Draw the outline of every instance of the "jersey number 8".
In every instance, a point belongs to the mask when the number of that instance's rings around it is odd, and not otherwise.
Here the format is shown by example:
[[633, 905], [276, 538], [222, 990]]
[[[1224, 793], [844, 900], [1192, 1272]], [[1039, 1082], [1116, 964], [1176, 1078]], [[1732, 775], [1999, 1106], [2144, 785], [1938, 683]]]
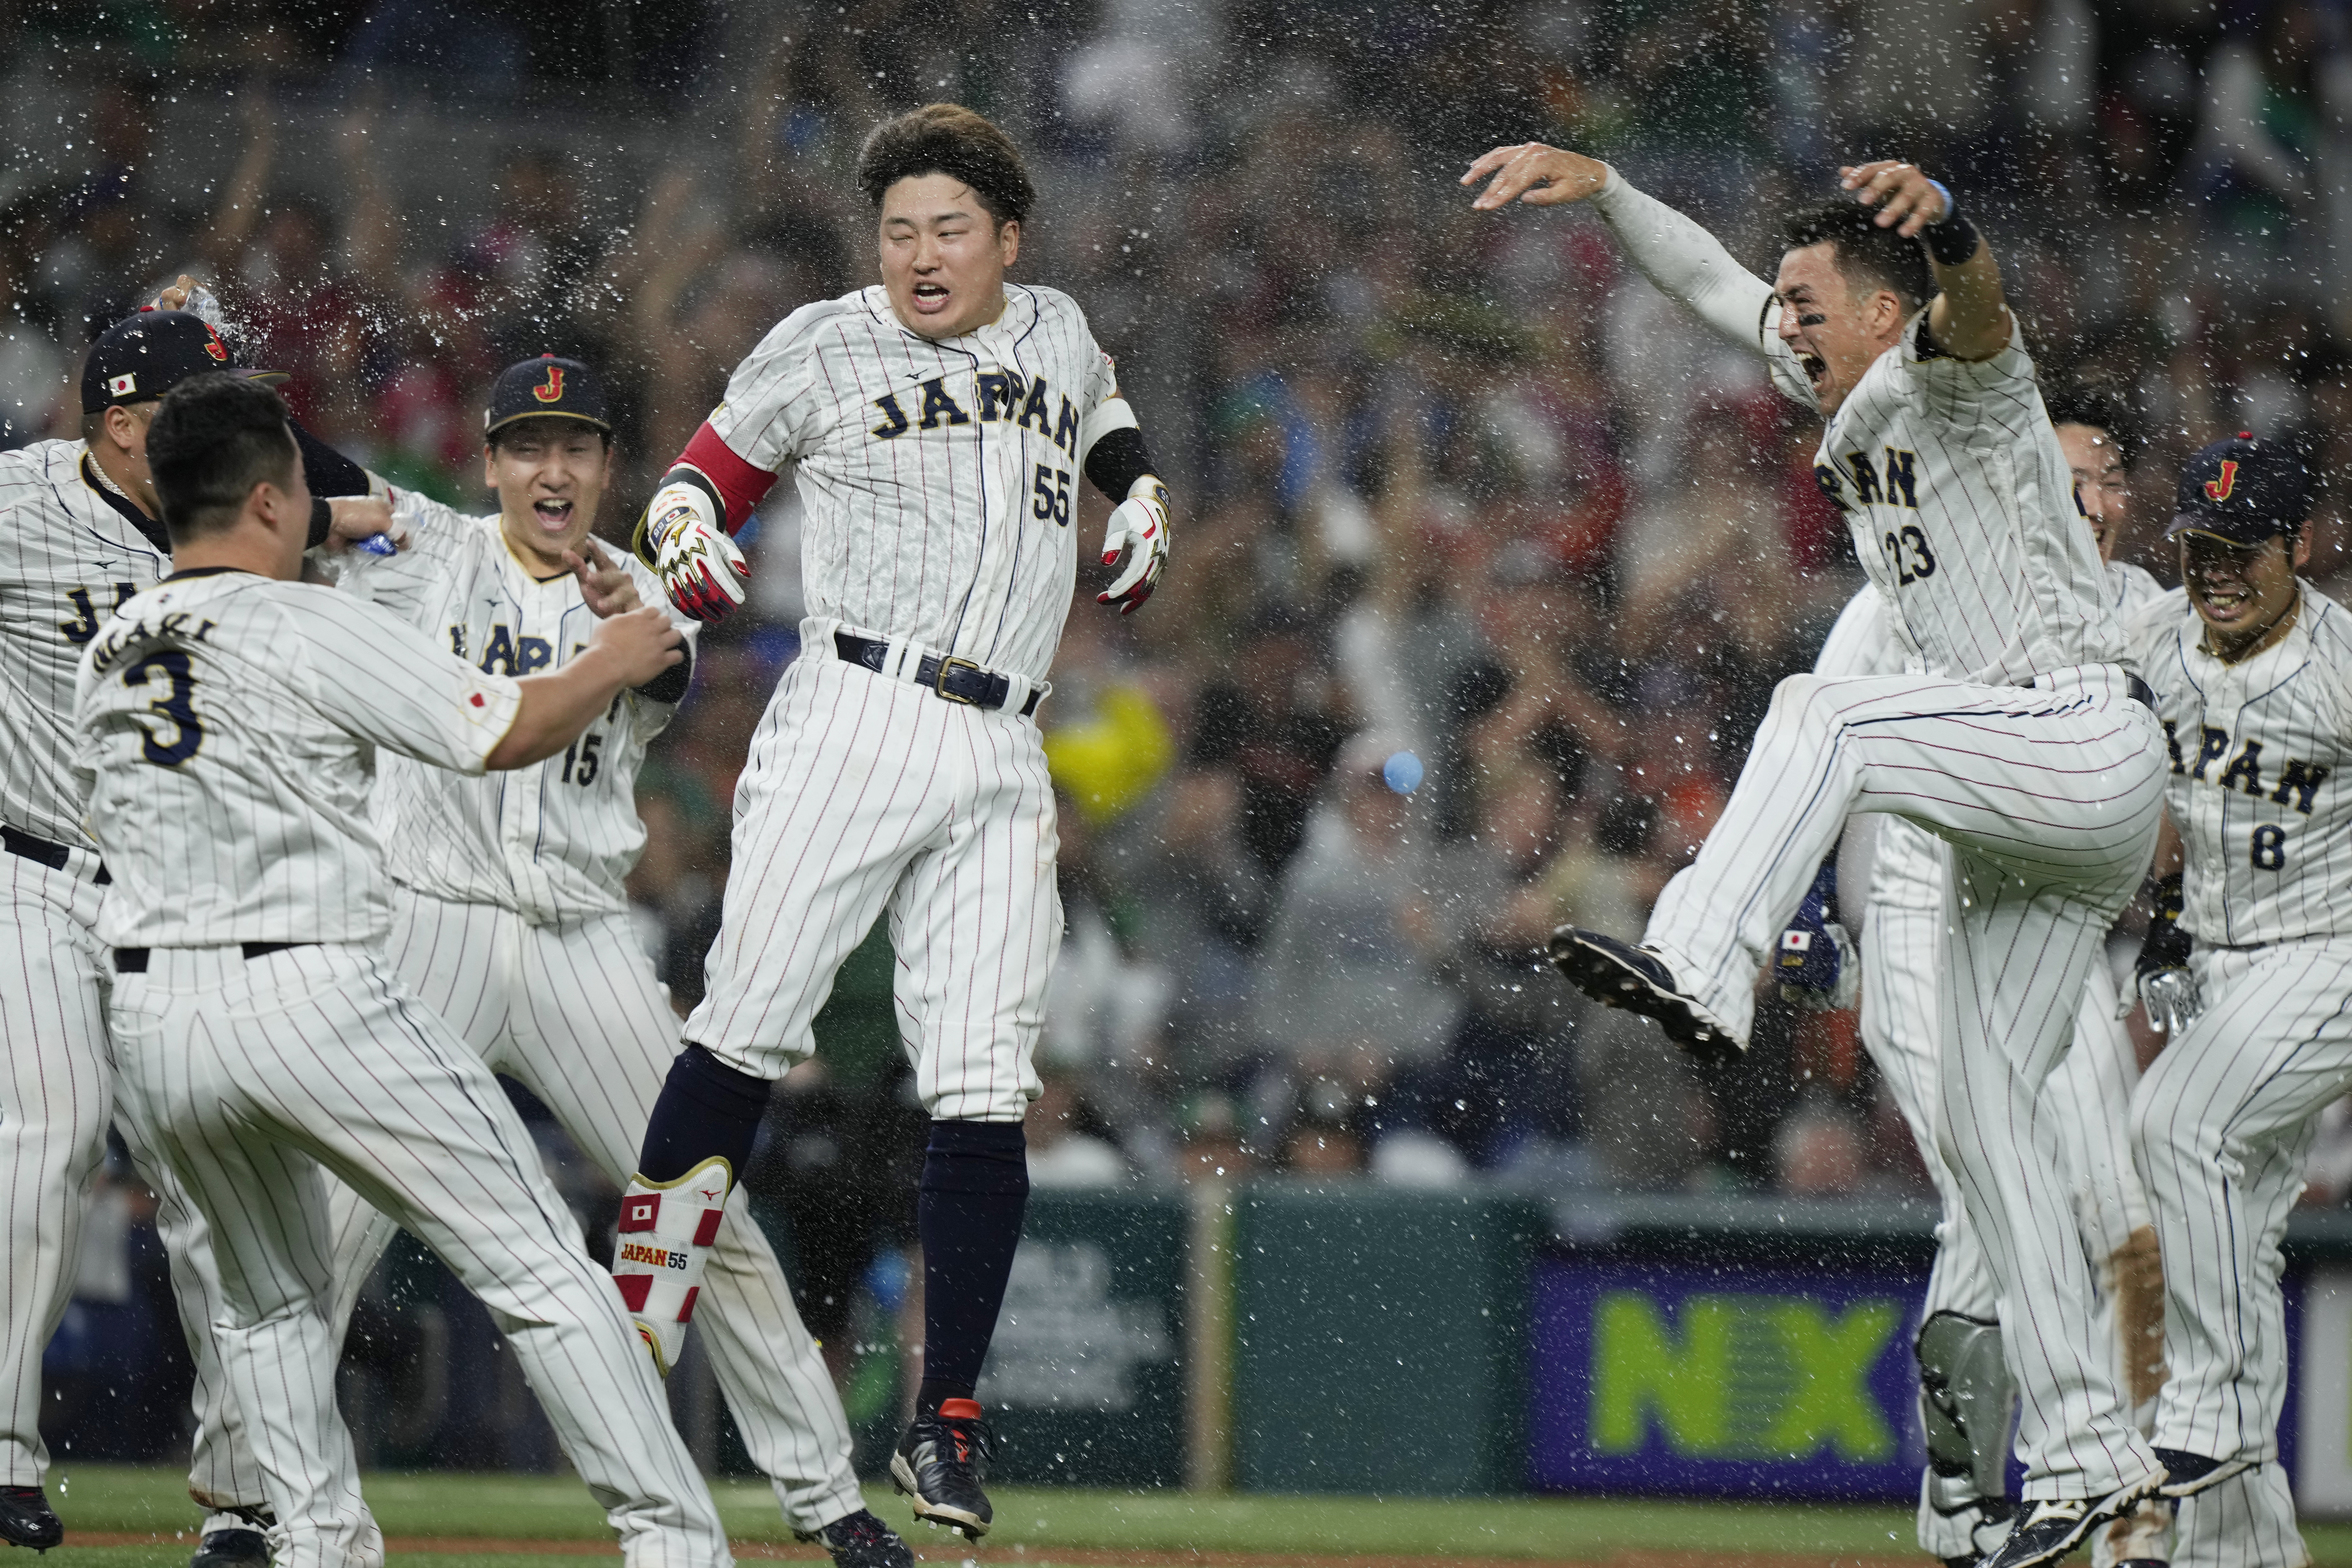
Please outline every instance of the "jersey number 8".
[[158, 727], [142, 723], [143, 760], [157, 766], [177, 767], [196, 754], [204, 738], [203, 727], [190, 702], [196, 683], [190, 670], [190, 658], [184, 651], [165, 651], [149, 655], [130, 667], [123, 675], [125, 686], [146, 687], [158, 672], [168, 683], [168, 692], [148, 704], [149, 710], [172, 721], [173, 737], [168, 745], [160, 742]]

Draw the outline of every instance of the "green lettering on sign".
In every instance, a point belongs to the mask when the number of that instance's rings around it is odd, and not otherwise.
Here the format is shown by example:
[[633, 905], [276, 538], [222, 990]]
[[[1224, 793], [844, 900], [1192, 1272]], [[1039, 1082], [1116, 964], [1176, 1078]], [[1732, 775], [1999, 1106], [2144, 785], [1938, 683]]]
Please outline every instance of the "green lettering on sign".
[[1892, 1300], [1859, 1300], [1837, 1314], [1811, 1298], [1701, 1293], [1682, 1300], [1678, 1333], [1655, 1298], [1628, 1289], [1602, 1294], [1594, 1306], [1589, 1441], [1596, 1453], [1637, 1453], [1654, 1424], [1675, 1454], [1699, 1459], [1805, 1459], [1830, 1447], [1848, 1463], [1883, 1463], [1895, 1457], [1897, 1440], [1867, 1378], [1903, 1320], [1902, 1303]]

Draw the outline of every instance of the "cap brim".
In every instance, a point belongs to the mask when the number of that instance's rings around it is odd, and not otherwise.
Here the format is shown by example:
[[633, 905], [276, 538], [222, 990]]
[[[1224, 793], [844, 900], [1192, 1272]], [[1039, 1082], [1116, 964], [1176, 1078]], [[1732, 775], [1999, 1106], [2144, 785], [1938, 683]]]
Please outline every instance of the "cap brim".
[[232, 367], [226, 373], [239, 378], [272, 384], [284, 382], [289, 379], [289, 373], [275, 370]]
[[534, 419], [572, 419], [590, 426], [607, 435], [612, 433], [610, 422], [588, 415], [573, 411], [533, 409], [516, 413], [485, 426], [485, 437], [513, 424]]
[[2164, 535], [2170, 540], [2189, 533], [2196, 533], [2237, 548], [2253, 548], [2273, 535], [2286, 533], [2291, 530], [2265, 520], [2221, 520], [2196, 511], [2176, 513]]

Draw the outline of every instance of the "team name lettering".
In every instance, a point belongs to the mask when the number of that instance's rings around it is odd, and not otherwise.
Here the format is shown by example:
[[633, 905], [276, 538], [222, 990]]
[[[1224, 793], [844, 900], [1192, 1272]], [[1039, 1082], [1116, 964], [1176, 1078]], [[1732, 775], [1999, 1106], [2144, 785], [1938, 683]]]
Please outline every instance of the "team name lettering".
[[1853, 504], [1899, 506], [1917, 510], [1915, 453], [1885, 447], [1883, 484], [1879, 468], [1868, 454], [1858, 449], [1846, 454], [1843, 472], [1834, 465], [1819, 465], [1815, 470], [1817, 482], [1841, 510], [1845, 510], [1843, 479], [1850, 477], [1854, 495]]
[[[2330, 774], [2330, 768], [2290, 758], [2280, 767], [2276, 785], [2266, 792], [2262, 762], [2263, 742], [2250, 738], [2238, 744], [2232, 755], [2232, 739], [2224, 730], [2200, 725], [2194, 762], [2187, 761], [2173, 721], [2163, 721], [2172, 774], [2210, 783], [2221, 789], [2289, 805], [2306, 816], [2314, 812], [2316, 791]], [[2229, 759], [2217, 775], [2208, 778], [2212, 763]]]
[[688, 1267], [688, 1256], [685, 1251], [674, 1252], [660, 1247], [629, 1241], [620, 1246], [617, 1261], [626, 1263], [631, 1262], [646, 1264], [651, 1267], [683, 1270]]
[[[67, 599], [77, 614], [73, 620], [58, 623], [59, 630], [76, 647], [86, 645], [96, 634], [102, 624], [101, 614], [94, 608], [91, 591], [85, 587], [77, 587], [67, 592]], [[118, 610], [137, 593], [136, 585], [129, 583], [111, 584], [113, 592], [112, 610]]]
[[869, 436], [879, 440], [893, 440], [911, 429], [929, 431], [972, 424], [975, 415], [980, 423], [1012, 423], [1019, 429], [1033, 429], [1075, 458], [1080, 434], [1081, 419], [1073, 400], [1054, 391], [1043, 377], [1031, 378], [1013, 369], [977, 372], [972, 382], [971, 413], [950, 392], [945, 375], [920, 383], [921, 403], [911, 417], [894, 392], [871, 400], [882, 416], [882, 422], [870, 427]]
[[552, 662], [552, 647], [546, 639], [527, 636], [517, 637], [503, 625], [493, 626], [478, 668], [485, 673], [499, 673], [513, 676], [522, 676], [548, 667]]

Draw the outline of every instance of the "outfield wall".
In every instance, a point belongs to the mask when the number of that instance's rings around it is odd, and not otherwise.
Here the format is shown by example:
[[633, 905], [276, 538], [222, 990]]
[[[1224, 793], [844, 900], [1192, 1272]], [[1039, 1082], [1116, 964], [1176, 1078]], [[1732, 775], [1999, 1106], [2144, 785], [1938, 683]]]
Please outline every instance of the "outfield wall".
[[[1011, 1482], [1244, 1491], [1474, 1495], [1518, 1491], [1906, 1500], [1921, 1463], [1909, 1352], [1932, 1249], [1932, 1213], [1922, 1205], [1685, 1197], [1539, 1200], [1499, 1191], [1409, 1192], [1366, 1183], [1318, 1186], [1273, 1182], [1035, 1194], [982, 1393], [1005, 1441], [996, 1474]], [[371, 1467], [544, 1470], [561, 1463], [551, 1436], [486, 1314], [430, 1257], [404, 1237], [370, 1285], [342, 1369], [341, 1403]], [[173, 1461], [185, 1448], [171, 1429], [186, 1398], [159, 1250], [137, 1244], [121, 1279], [93, 1280], [48, 1349], [45, 1433], [62, 1457]], [[2299, 1213], [2286, 1239], [2290, 1390], [2282, 1448], [2304, 1509], [2317, 1517], [2352, 1517], [2352, 1212]], [[878, 1265], [846, 1367], [862, 1463], [877, 1471], [899, 1422], [908, 1369], [899, 1342], [919, 1326], [900, 1259], [897, 1294]], [[669, 1389], [681, 1428], [708, 1468], [746, 1467], [706, 1363], [692, 1344]], [[790, 1258], [790, 1226], [762, 1205], [762, 1218]]]

